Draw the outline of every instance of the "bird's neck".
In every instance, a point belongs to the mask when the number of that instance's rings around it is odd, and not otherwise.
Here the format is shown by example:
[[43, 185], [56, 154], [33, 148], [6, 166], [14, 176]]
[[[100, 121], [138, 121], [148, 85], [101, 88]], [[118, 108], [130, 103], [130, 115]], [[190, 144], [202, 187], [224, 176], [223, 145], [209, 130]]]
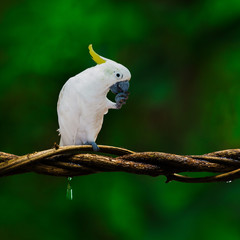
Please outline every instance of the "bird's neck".
[[89, 87], [88, 93], [90, 97], [99, 98], [105, 98], [107, 95], [110, 89], [109, 90], [109, 86], [108, 86], [102, 82], [98, 81], [93, 81], [91, 84], [89, 81], [89, 84], [88, 89]]

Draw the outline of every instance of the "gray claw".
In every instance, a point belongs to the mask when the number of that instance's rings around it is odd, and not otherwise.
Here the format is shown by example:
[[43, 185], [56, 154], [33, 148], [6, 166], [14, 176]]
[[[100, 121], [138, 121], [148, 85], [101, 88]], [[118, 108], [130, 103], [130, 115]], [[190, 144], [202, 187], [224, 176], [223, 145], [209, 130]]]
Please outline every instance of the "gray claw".
[[93, 151], [99, 151], [100, 149], [95, 142], [87, 142], [86, 145], [92, 145]]
[[92, 142], [91, 144], [93, 148], [93, 151], [99, 151], [100, 149], [95, 142]]
[[115, 100], [117, 102], [126, 102], [128, 98], [129, 93], [120, 93], [116, 95]]
[[124, 103], [125, 105], [128, 98], [129, 93], [127, 92], [125, 93], [118, 93], [115, 98], [116, 104], [117, 109], [120, 109], [121, 108]]

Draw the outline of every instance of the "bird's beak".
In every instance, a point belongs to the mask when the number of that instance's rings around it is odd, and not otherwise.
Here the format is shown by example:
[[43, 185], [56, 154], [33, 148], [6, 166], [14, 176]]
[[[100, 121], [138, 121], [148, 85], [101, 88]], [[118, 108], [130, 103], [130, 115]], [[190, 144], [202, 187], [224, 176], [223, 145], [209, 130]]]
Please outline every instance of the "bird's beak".
[[112, 92], [112, 93], [117, 94], [122, 92], [124, 93], [128, 92], [129, 86], [129, 81], [128, 80], [124, 81], [118, 82], [111, 86], [110, 89]]

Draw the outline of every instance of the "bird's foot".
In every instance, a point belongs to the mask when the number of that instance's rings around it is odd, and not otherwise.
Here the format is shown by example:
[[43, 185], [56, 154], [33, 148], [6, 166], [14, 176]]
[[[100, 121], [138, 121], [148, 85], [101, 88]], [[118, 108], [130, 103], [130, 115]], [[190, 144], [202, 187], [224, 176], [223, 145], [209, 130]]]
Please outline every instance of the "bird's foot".
[[93, 151], [100, 151], [100, 149], [95, 142], [89, 142], [85, 144], [88, 145], [92, 145]]
[[123, 93], [118, 93], [115, 98], [116, 104], [117, 109], [120, 109], [121, 108], [124, 103], [125, 105], [129, 95], [129, 92], [121, 92]]

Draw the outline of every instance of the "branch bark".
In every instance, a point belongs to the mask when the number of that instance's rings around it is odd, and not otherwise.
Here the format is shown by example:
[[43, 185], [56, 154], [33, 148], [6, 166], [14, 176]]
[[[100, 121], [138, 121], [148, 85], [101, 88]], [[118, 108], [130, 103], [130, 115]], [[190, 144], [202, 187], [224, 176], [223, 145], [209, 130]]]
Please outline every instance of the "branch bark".
[[[177, 181], [189, 183], [195, 183], [229, 181], [240, 178], [240, 149], [234, 149], [226, 150], [200, 155], [187, 155], [183, 156], [179, 155], [159, 152], [135, 152], [125, 149], [116, 147], [100, 145], [100, 152], [93, 152], [91, 146], [72, 146], [58, 147], [56, 144], [54, 148], [21, 156], [0, 152], [0, 177], [30, 172], [35, 172], [41, 174], [66, 177], [73, 176], [78, 176], [102, 172], [124, 172], [147, 175], [157, 177], [155, 176], [163, 175], [167, 177], [166, 182], [173, 181]], [[212, 174], [206, 177], [200, 177], [196, 178], [180, 174], [188, 172], [207, 172]]]

